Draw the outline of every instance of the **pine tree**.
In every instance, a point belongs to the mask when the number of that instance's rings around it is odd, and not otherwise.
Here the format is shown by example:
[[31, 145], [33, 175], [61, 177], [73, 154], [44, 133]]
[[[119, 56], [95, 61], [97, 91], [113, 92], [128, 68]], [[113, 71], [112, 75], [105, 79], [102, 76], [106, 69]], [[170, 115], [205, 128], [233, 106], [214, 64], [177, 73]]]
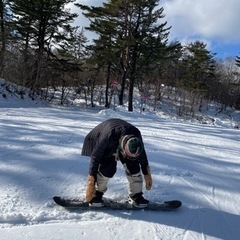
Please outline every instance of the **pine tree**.
[[121, 79], [122, 91], [119, 97], [121, 105], [123, 101], [123, 93], [126, 83], [126, 79], [129, 79], [129, 101], [128, 110], [133, 112], [133, 92], [134, 86], [139, 77], [143, 74], [143, 70], [146, 70], [147, 66], [158, 59], [160, 51], [166, 47], [167, 39], [169, 32], [167, 31], [171, 28], [166, 28], [166, 22], [160, 24], [159, 20], [164, 17], [163, 12], [163, 8], [157, 8], [159, 4], [159, 0], [153, 0], [149, 1], [145, 0], [112, 0], [106, 3], [103, 3], [103, 7], [90, 7], [78, 4], [79, 7], [84, 11], [84, 15], [92, 22], [88, 28], [88, 29], [97, 33], [101, 37], [98, 39], [104, 39], [104, 37], [111, 42], [111, 48], [112, 56], [114, 60], [118, 57], [118, 65], [121, 70]]
[[11, 27], [10, 22], [11, 16], [8, 10], [8, 5], [6, 0], [0, 0], [0, 77], [4, 77], [5, 61], [5, 55], [8, 43], [11, 37]]
[[29, 49], [36, 49], [36, 57], [34, 63], [32, 67], [32, 74], [29, 80], [32, 88], [40, 84], [41, 78], [41, 70], [46, 62], [46, 58], [48, 59], [52, 46], [56, 47], [64, 40], [68, 40], [68, 35], [66, 35], [66, 32], [71, 32], [72, 28], [70, 24], [78, 14], [72, 14], [69, 10], [65, 8], [67, 4], [75, 1], [73, 0], [9, 0], [11, 10], [15, 16], [13, 24], [16, 26], [15, 36], [18, 40], [23, 42], [24, 46], [25, 61], [27, 61]]
[[203, 42], [197, 41], [194, 42], [189, 44], [185, 47], [185, 50], [183, 54], [182, 63], [183, 74], [181, 74], [182, 82], [184, 88], [190, 91], [196, 90], [197, 91], [206, 90], [207, 86], [207, 82], [209, 78], [209, 76], [213, 71], [214, 70], [213, 61], [214, 54], [207, 50], [206, 46]]
[[179, 114], [181, 115], [190, 114], [194, 117], [196, 107], [198, 106], [198, 110], [201, 110], [202, 104], [203, 99], [210, 90], [211, 80], [215, 79], [214, 74], [214, 54], [207, 50], [206, 45], [202, 42], [197, 41], [188, 44], [184, 49], [180, 67], [179, 74], [179, 80], [178, 85], [181, 90], [182, 95], [181, 99], [181, 103], [179, 109]]

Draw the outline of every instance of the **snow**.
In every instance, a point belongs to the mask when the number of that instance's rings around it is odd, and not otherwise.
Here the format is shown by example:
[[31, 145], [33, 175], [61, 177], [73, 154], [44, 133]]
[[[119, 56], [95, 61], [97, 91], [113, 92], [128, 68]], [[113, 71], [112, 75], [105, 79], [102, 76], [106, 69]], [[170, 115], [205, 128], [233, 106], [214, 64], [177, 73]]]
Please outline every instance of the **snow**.
[[[13, 99], [6, 99], [0, 98], [0, 105], [0, 213], [0, 239], [5, 240], [46, 240], [85, 239], [89, 240], [104, 239], [130, 240], [161, 239], [219, 239], [230, 240], [239, 239], [240, 233], [240, 196], [239, 192], [240, 180], [240, 137], [239, 130], [228, 126], [218, 118], [218, 124], [214, 125], [185, 122], [158, 114], [144, 113], [140, 114], [136, 112], [130, 113], [121, 108], [102, 110], [93, 110], [47, 106], [46, 104]], [[86, 182], [89, 164], [89, 158], [81, 156], [81, 150], [84, 138], [89, 131], [100, 122], [113, 117], [117, 117], [127, 120], [135, 125], [141, 130], [150, 164], [154, 183], [152, 191], [144, 191], [145, 197], [152, 201], [179, 199], [184, 203], [179, 210], [172, 212], [120, 211], [103, 211], [69, 212], [53, 203], [52, 198], [55, 195], [84, 198]], [[105, 196], [117, 200], [127, 198], [127, 182], [122, 166], [118, 162], [118, 170], [116, 174], [110, 181], [108, 190]]]

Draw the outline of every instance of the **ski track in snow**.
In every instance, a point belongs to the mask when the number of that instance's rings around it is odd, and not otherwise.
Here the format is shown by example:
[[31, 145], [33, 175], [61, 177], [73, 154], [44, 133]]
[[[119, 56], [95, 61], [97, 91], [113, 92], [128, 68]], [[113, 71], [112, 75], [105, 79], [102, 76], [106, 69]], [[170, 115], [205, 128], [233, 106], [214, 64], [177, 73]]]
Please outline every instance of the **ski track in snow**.
[[[165, 239], [222, 239], [227, 240], [237, 239], [240, 235], [240, 208], [239, 204], [240, 198], [239, 190], [240, 182], [240, 137], [238, 130], [202, 125], [184, 123], [160, 118], [152, 115], [104, 110], [100, 112], [76, 110], [69, 110], [62, 108], [57, 109], [45, 107], [25, 107], [20, 108], [2, 108], [0, 115], [0, 192], [0, 239], [27, 240], [34, 239], [94, 239], [98, 236], [103, 239]], [[155, 201], [178, 199], [183, 202], [183, 206], [177, 212], [163, 212], [159, 213], [139, 211], [83, 212], [68, 212], [53, 203], [52, 196], [58, 195], [84, 198], [84, 194], [89, 163], [89, 159], [80, 155], [83, 141], [86, 134], [95, 126], [102, 121], [111, 117], [120, 117], [136, 125], [142, 132], [147, 153], [151, 167], [154, 184], [152, 191], [144, 191], [146, 198]], [[117, 200], [121, 200], [127, 197], [127, 183], [122, 166], [118, 162], [118, 170], [114, 178], [110, 180], [106, 196]]]

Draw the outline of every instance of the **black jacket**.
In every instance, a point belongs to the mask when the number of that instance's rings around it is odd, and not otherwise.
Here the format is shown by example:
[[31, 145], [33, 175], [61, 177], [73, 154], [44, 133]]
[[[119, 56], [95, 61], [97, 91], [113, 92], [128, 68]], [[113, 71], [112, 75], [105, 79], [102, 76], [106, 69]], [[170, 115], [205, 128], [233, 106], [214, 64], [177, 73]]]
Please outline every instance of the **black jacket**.
[[[95, 176], [97, 175], [99, 165], [104, 161], [108, 161], [111, 159], [115, 162], [115, 158], [113, 155], [117, 150], [121, 136], [126, 135], [132, 134], [142, 140], [142, 137], [140, 132], [136, 127], [129, 123], [123, 120], [114, 118], [115, 119], [109, 119], [101, 123], [91, 130], [85, 138], [82, 150], [82, 155], [91, 157], [91, 161], [90, 165], [89, 174]], [[137, 160], [141, 167], [143, 175], [146, 175], [147, 173], [148, 160], [146, 155], [145, 148]]]

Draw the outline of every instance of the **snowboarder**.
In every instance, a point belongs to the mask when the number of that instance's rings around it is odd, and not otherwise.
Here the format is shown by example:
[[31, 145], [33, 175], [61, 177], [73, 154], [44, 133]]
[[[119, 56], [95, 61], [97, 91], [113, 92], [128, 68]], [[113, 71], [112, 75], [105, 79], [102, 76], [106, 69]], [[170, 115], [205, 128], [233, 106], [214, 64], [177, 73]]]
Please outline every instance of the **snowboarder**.
[[107, 190], [107, 186], [109, 179], [113, 177], [116, 172], [117, 166], [117, 160], [120, 160], [124, 167], [128, 182], [129, 202], [135, 206], [140, 208], [147, 207], [149, 201], [143, 197], [142, 186], [143, 188], [143, 182], [142, 173], [144, 177], [146, 189], [150, 190], [152, 186], [152, 179], [150, 169], [141, 134], [138, 128], [123, 120], [115, 118], [113, 119], [109, 119], [99, 124], [89, 132], [85, 138], [82, 150], [82, 155], [91, 157], [88, 180], [86, 191], [86, 200], [90, 206], [100, 207], [105, 205], [102, 199], [103, 195]]

